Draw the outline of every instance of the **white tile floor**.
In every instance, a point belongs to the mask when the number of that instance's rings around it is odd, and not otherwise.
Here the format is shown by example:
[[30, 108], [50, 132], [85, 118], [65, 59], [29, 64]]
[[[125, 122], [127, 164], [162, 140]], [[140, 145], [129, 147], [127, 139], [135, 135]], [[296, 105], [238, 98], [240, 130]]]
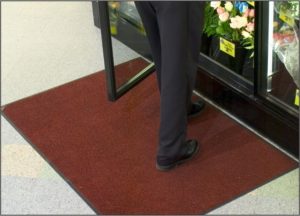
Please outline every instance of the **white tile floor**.
[[[101, 70], [104, 68], [100, 30], [93, 25], [91, 2], [22, 2], [1, 2], [1, 27], [1, 51], [2, 55], [1, 76], [1, 105], [4, 105]], [[1, 115], [1, 198], [2, 214], [96, 214], [84, 201], [48, 164], [10, 124]], [[299, 168], [217, 209], [213, 210], [210, 214], [299, 214]], [[120, 63], [138, 55], [114, 39], [114, 45], [116, 62]]]

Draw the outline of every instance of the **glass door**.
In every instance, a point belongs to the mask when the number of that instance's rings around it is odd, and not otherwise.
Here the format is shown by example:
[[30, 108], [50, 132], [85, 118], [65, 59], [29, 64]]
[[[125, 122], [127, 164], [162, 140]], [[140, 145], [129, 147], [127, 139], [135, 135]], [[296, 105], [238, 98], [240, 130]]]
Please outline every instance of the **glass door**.
[[199, 61], [200, 67], [207, 71], [220, 80], [236, 89], [238, 91], [244, 94], [249, 95], [253, 94], [254, 84], [254, 51], [255, 49], [254, 38], [256, 30], [254, 24], [256, 17], [256, 2], [252, 1], [206, 1], [204, 16], [204, 23], [202, 41], [202, 46]]
[[269, 101], [296, 118], [299, 116], [299, 89], [300, 85], [299, 74], [299, 1], [271, 1], [269, 2], [264, 2], [262, 8], [263, 13], [261, 27], [266, 30], [261, 37], [262, 53], [260, 63], [262, 65], [260, 75], [259, 73], [258, 93], [263, 96]]
[[151, 60], [150, 50], [142, 23], [133, 1], [103, 1], [98, 2], [103, 49], [105, 65], [108, 98], [112, 101], [116, 100], [145, 78], [155, 70], [154, 65]]

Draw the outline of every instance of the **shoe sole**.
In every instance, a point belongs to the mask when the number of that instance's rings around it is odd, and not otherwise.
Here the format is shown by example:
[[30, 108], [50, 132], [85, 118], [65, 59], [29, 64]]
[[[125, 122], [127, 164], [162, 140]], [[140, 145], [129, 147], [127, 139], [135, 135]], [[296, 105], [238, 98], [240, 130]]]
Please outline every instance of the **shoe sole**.
[[200, 144], [198, 143], [197, 147], [193, 155], [189, 158], [182, 160], [179, 161], [171, 165], [165, 166], [161, 166], [156, 163], [156, 169], [158, 169], [160, 171], [168, 171], [174, 168], [175, 168], [180, 165], [184, 163], [193, 159], [198, 153], [200, 148]]

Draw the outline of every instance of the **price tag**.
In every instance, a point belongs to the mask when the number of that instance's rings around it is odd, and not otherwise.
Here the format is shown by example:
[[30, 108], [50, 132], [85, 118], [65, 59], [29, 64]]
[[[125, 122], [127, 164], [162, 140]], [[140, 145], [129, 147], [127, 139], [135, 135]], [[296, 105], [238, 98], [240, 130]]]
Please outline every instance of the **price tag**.
[[296, 92], [295, 96], [295, 100], [294, 104], [298, 106], [299, 106], [299, 89], [297, 89]]
[[223, 38], [220, 38], [220, 50], [224, 52], [233, 57], [235, 57], [235, 44]]
[[117, 35], [117, 27], [113, 25], [112, 26], [111, 24], [110, 29], [112, 35]]
[[247, 1], [249, 5], [253, 6], [254, 8], [255, 4], [255, 1]]
[[280, 11], [279, 16], [279, 18], [290, 26], [294, 26], [295, 22], [294, 23], [294, 18], [290, 17], [291, 16], [285, 15], [287, 14], [282, 11]]

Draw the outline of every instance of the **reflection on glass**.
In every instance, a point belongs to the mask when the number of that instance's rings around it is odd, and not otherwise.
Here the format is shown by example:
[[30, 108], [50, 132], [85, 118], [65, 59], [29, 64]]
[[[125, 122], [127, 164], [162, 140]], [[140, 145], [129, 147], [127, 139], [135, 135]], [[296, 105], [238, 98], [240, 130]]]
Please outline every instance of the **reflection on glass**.
[[149, 59], [151, 59], [150, 49], [148, 43], [141, 19], [136, 9], [133, 1], [108, 1], [109, 11], [110, 29], [112, 38], [113, 55], [115, 67], [115, 71], [116, 87], [119, 88], [142, 70], [149, 65]]
[[255, 5], [254, 1], [212, 1], [206, 3], [205, 15], [204, 34], [203, 41], [202, 52], [233, 71], [243, 77], [250, 81], [253, 81], [254, 67], [254, 37]]
[[268, 65], [267, 82], [265, 90], [270, 97], [278, 103], [283, 105], [290, 109], [294, 110], [294, 112], [298, 112], [299, 104], [299, 90], [300, 85], [299, 80], [299, 10], [299, 1], [278, 1], [274, 2], [269, 2], [269, 42]]

